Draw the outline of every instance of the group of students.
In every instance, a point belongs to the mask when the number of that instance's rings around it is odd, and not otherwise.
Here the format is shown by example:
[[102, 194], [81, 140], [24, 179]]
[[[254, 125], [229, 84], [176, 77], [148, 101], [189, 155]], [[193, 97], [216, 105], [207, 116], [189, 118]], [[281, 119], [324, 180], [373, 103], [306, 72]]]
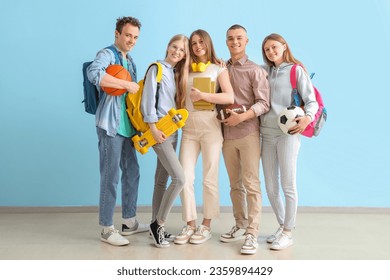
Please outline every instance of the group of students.
[[[157, 159], [152, 206], [152, 219], [149, 225], [140, 224], [136, 217], [136, 209], [139, 179], [139, 168], [131, 137], [135, 132], [126, 116], [125, 96], [138, 91], [136, 68], [129, 53], [137, 41], [142, 26], [135, 17], [124, 17], [117, 20], [114, 46], [118, 51], [123, 66], [128, 69], [132, 77], [132, 82], [117, 79], [104, 72], [107, 66], [115, 63], [115, 55], [108, 49], [100, 50], [88, 70], [88, 77], [98, 88], [106, 86], [128, 90], [121, 96], [102, 95], [96, 115], [96, 121], [100, 162], [100, 186], [99, 223], [102, 227], [101, 240], [113, 245], [125, 245], [130, 242], [122, 236], [149, 231], [156, 247], [169, 247], [171, 241], [177, 244], [201, 244], [212, 238], [211, 221], [219, 215], [218, 171], [221, 151], [223, 156], [230, 183], [230, 193], [235, 224], [230, 230], [219, 237], [222, 242], [242, 241], [241, 254], [255, 254], [258, 247], [259, 226], [262, 204], [259, 171], [261, 158], [267, 194], [279, 225], [277, 231], [266, 239], [271, 249], [281, 250], [293, 245], [291, 230], [295, 227], [297, 207], [296, 166], [300, 142], [300, 134], [312, 120], [318, 107], [310, 79], [302, 65], [297, 71], [298, 89], [305, 104], [306, 115], [297, 119], [298, 124], [291, 129], [291, 135], [285, 135], [278, 126], [277, 117], [280, 111], [291, 104], [290, 70], [293, 64], [304, 65], [293, 56], [286, 41], [279, 34], [271, 34], [264, 39], [262, 46], [263, 57], [266, 65], [260, 66], [248, 59], [246, 48], [248, 41], [246, 29], [240, 25], [233, 25], [226, 31], [226, 43], [231, 56], [227, 63], [217, 58], [210, 35], [204, 30], [195, 30], [190, 36], [176, 35], [169, 41], [164, 59], [160, 60], [163, 76], [156, 101], [156, 67], [152, 66], [146, 74], [141, 107], [144, 118], [158, 144], [153, 146]], [[176, 152], [178, 132], [168, 137], [155, 125], [172, 108], [186, 108], [190, 113], [182, 132], [179, 157]], [[241, 114], [231, 111], [229, 118], [219, 122], [215, 109], [197, 110], [192, 103], [201, 100], [216, 104], [243, 104], [249, 109]], [[182, 205], [182, 218], [186, 224], [177, 236], [165, 231], [164, 225], [175, 200], [180, 195]], [[197, 217], [194, 186], [196, 161], [202, 152], [203, 219], [200, 225], [196, 225]], [[122, 228], [120, 232], [112, 225], [120, 170], [122, 189]], [[215, 83], [217, 95], [203, 92], [193, 86], [194, 77], [208, 77]], [[280, 191], [281, 187], [285, 197], [284, 203]], [[169, 176], [172, 180], [167, 187]]]

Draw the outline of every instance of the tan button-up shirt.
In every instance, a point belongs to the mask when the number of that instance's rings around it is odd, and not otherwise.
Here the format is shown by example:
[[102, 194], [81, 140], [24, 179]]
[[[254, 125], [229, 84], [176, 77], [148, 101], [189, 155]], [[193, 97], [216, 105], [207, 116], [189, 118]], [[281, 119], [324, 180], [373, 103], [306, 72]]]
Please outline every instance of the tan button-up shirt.
[[247, 54], [244, 57], [234, 63], [229, 59], [227, 67], [228, 67], [230, 79], [234, 92], [236, 104], [244, 105], [253, 110], [257, 117], [245, 121], [235, 126], [228, 126], [224, 125], [224, 139], [230, 140], [243, 138], [252, 133], [260, 130], [259, 125], [259, 116], [269, 111], [270, 107], [270, 89], [268, 81], [268, 74], [262, 67], [248, 59]]

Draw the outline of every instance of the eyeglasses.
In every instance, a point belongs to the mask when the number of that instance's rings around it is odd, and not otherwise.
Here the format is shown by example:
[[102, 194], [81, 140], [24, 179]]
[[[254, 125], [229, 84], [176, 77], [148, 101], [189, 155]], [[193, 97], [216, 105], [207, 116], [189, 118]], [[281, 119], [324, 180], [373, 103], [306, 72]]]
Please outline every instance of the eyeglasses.
[[177, 51], [183, 54], [185, 54], [185, 50], [182, 48], [180, 48], [174, 44], [172, 44], [168, 47], [171, 49], [175, 51]]

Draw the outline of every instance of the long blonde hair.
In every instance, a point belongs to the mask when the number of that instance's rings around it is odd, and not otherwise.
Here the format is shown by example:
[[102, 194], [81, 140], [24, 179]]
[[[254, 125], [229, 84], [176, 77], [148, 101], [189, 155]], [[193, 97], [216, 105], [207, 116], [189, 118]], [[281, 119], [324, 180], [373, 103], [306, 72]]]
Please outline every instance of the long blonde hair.
[[186, 90], [188, 78], [189, 68], [190, 62], [189, 43], [189, 39], [185, 35], [179, 34], [172, 37], [168, 44], [165, 57], [167, 57], [169, 48], [172, 43], [176, 41], [181, 41], [184, 43], [185, 57], [175, 65], [175, 70], [176, 97], [175, 98], [177, 109], [184, 108], [185, 104]]
[[262, 53], [264, 62], [270, 67], [275, 66], [274, 62], [271, 61], [267, 58], [264, 47], [265, 43], [269, 40], [277, 41], [282, 44], [283, 44], [287, 47], [286, 48], [283, 54], [283, 61], [288, 63], [299, 64], [306, 70], [303, 64], [299, 60], [294, 57], [291, 51], [289, 46], [286, 41], [281, 35], [274, 33], [271, 34], [265, 37], [262, 43]]

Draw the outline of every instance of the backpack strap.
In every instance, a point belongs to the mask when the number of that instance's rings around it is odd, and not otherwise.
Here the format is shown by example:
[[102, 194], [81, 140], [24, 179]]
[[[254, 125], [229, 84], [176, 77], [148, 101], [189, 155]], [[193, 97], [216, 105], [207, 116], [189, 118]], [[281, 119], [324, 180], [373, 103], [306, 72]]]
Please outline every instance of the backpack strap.
[[[299, 107], [301, 106], [303, 102], [301, 97], [298, 91], [297, 86], [297, 78], [296, 71], [298, 65], [302, 67], [302, 65], [298, 64], [294, 64], [291, 69], [290, 74], [290, 81], [292, 88], [292, 101], [293, 99], [292, 105], [298, 106]], [[312, 79], [314, 77], [315, 73], [311, 73], [310, 75], [310, 79]]]
[[115, 59], [115, 64], [118, 64], [123, 66], [123, 64], [119, 57], [119, 55], [117, 49], [113, 46], [111, 45], [105, 48], [108, 49], [112, 51], [114, 55]]
[[150, 64], [145, 74], [144, 81], [147, 73], [152, 66], [157, 66], [157, 73], [156, 77], [157, 85], [155, 96], [156, 96], [156, 100], [155, 107], [157, 111], [157, 109], [159, 98], [159, 93], [161, 85], [162, 75], [163, 75], [162, 71], [162, 67], [161, 63], [157, 62], [154, 62]]
[[133, 60], [131, 56], [129, 56], [130, 65], [129, 65], [131, 69], [129, 69], [129, 71], [131, 75], [133, 81], [137, 81], [137, 72], [136, 65]]
[[292, 88], [292, 94], [291, 92], [292, 98], [292, 105], [294, 105], [300, 107], [302, 102], [302, 100], [299, 94], [297, 87], [297, 78], [296, 71], [298, 64], [294, 64], [291, 69], [290, 74], [290, 81]]

